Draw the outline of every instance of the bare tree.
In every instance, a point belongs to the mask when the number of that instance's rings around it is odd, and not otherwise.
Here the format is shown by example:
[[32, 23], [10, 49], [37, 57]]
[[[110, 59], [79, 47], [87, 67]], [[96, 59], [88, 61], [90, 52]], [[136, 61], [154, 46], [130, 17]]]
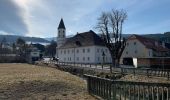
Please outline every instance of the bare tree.
[[97, 29], [102, 33], [102, 36], [106, 46], [109, 50], [111, 55], [113, 64], [115, 67], [119, 65], [121, 55], [124, 49], [126, 42], [125, 44], [125, 40], [122, 36], [122, 32], [123, 24], [127, 17], [127, 13], [123, 10], [114, 10], [114, 9], [110, 12], [102, 12], [101, 16], [99, 17], [97, 25]]

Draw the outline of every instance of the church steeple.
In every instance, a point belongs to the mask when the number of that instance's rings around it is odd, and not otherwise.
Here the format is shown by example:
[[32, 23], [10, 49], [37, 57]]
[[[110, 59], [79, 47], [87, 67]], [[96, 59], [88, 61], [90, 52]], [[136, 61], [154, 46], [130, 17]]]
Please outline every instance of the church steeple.
[[63, 19], [61, 18], [58, 28], [58, 30], [57, 43], [58, 47], [62, 46], [65, 41], [66, 35], [66, 30]]
[[58, 28], [59, 29], [65, 29], [65, 27], [63, 19], [61, 18]]

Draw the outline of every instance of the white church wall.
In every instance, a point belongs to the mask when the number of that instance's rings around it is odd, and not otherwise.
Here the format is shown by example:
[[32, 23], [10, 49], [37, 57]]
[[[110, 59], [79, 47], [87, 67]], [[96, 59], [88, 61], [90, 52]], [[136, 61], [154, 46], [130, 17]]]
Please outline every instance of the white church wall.
[[[103, 46], [95, 46], [95, 62], [98, 63], [104, 63], [102, 62], [107, 63], [111, 63], [111, 56], [109, 51], [108, 48], [107, 48]], [[102, 53], [103, 55], [103, 51], [105, 55], [104, 57], [104, 61], [103, 62], [103, 57]]]
[[106, 56], [105, 57], [105, 63], [110, 63], [111, 61], [111, 57], [109, 51], [106, 47], [98, 46], [88, 46], [86, 47], [73, 48], [63, 49], [59, 49], [58, 51], [59, 61], [62, 62], [83, 63], [101, 63], [103, 62], [103, 58], [102, 55], [104, 49], [104, 51]]

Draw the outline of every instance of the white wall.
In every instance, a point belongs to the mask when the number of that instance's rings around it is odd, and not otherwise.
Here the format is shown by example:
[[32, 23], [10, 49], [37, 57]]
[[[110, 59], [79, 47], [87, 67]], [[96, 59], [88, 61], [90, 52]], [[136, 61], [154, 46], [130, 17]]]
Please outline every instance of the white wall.
[[111, 56], [109, 51], [108, 48], [101, 46], [96, 46], [95, 49], [95, 62], [98, 63], [103, 63], [103, 55], [102, 57], [103, 51], [105, 55], [104, 60], [105, 63], [111, 63], [112, 59], [111, 61]]
[[73, 48], [63, 49], [59, 48], [58, 53], [59, 61], [64, 62], [68, 62], [83, 63], [102, 63], [103, 59], [102, 61], [102, 55], [103, 49], [106, 55], [105, 60], [105, 62], [109, 62], [111, 61], [110, 57], [111, 59], [110, 55], [109, 50], [106, 50], [106, 47], [98, 46], [89, 46], [85, 47]]
[[126, 46], [122, 54], [121, 58], [121, 62], [119, 63], [122, 63], [123, 58], [129, 57], [132, 58], [143, 58], [152, 57], [152, 50], [151, 49], [147, 49], [141, 42], [136, 39], [131, 39], [133, 40], [129, 40], [126, 42]]
[[65, 37], [66, 33], [65, 35], [66, 30], [64, 29], [58, 29], [58, 30], [57, 43], [58, 47], [62, 46], [65, 41]]

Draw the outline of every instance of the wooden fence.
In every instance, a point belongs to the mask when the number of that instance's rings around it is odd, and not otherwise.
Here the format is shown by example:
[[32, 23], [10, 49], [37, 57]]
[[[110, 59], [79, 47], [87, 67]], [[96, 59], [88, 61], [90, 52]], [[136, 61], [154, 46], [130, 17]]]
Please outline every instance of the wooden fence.
[[[149, 68], [128, 68], [124, 67], [114, 68], [112, 66], [112, 70], [115, 71], [116, 71], [122, 74], [123, 75], [131, 74], [138, 75], [145, 75], [149, 77], [151, 76], [162, 77], [166, 77], [169, 81], [170, 77], [170, 70], [168, 69], [155, 69], [151, 68], [153, 69]], [[110, 68], [111, 64], [107, 64], [103, 65], [104, 64], [99, 64], [83, 63], [78, 63], [64, 62], [48, 61], [44, 61], [44, 63], [47, 63], [61, 65], [68, 65], [78, 67], [86, 67], [99, 69], [106, 70], [110, 70]]]
[[170, 70], [168, 69], [155, 69], [151, 68], [153, 69], [147, 68], [143, 69], [145, 68], [121, 68], [121, 73], [125, 75], [127, 74], [142, 75], [147, 75], [148, 77], [152, 76], [161, 77], [166, 77], [169, 81], [170, 75]]
[[94, 77], [96, 76], [85, 75], [86, 79], [87, 77], [87, 82], [88, 92], [91, 94], [96, 95], [103, 98], [103, 99], [112, 100], [170, 100], [170, 84], [162, 83], [154, 83], [136, 82], [120, 81], [116, 81], [102, 78]]

